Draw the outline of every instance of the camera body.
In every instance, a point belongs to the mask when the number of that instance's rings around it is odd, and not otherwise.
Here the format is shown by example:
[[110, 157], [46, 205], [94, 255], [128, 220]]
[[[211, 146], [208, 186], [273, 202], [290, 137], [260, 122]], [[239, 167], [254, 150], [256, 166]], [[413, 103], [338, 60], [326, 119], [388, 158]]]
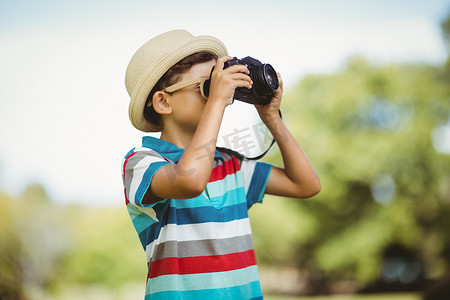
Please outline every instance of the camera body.
[[253, 82], [253, 87], [249, 89], [243, 87], [235, 89], [234, 99], [252, 104], [267, 104], [270, 102], [274, 92], [279, 86], [278, 78], [275, 69], [269, 64], [263, 64], [258, 60], [249, 56], [241, 59], [235, 57], [231, 60], [224, 63], [224, 69], [225, 69], [234, 65], [245, 65], [249, 70], [249, 75]]
[[[249, 71], [249, 75], [253, 82], [252, 88], [248, 89], [244, 87], [237, 88], [234, 95], [234, 99], [237, 100], [252, 104], [259, 104], [264, 105], [268, 104], [271, 100], [275, 91], [279, 88], [279, 83], [277, 74], [273, 67], [269, 64], [263, 64], [258, 60], [249, 56], [241, 59], [235, 57], [231, 60], [225, 62], [224, 69], [236, 65], [246, 65]], [[211, 76], [209, 80], [205, 81], [203, 89], [206, 96], [208, 96]]]

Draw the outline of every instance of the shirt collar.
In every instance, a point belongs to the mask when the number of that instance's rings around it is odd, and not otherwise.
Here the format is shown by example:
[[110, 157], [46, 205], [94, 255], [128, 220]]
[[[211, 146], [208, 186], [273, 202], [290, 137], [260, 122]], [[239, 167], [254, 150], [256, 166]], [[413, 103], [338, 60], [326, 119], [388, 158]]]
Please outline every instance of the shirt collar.
[[[180, 148], [169, 142], [150, 136], [144, 136], [142, 140], [142, 146], [153, 150], [157, 152], [163, 156], [176, 163], [180, 158], [183, 153], [184, 153], [185, 149]], [[215, 158], [223, 159], [222, 155], [216, 150], [215, 153]]]

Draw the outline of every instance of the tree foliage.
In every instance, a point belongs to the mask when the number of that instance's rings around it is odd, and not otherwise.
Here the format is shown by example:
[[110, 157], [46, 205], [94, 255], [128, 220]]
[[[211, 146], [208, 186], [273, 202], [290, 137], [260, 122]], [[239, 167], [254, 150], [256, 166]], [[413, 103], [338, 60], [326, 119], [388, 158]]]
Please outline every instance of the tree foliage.
[[28, 187], [20, 197], [12, 198], [4, 194], [0, 194], [0, 299], [28, 299], [31, 291], [43, 291], [47, 294], [58, 294], [60, 289], [78, 286], [103, 286], [113, 290], [118, 289], [125, 283], [140, 282], [144, 288], [146, 273], [146, 261], [144, 253], [127, 214], [125, 207], [88, 207], [76, 205], [58, 205], [50, 200], [41, 185], [36, 184]]
[[[263, 266], [271, 265], [294, 267], [301, 270], [308, 287], [305, 291], [309, 293], [329, 291], [336, 282], [349, 279], [362, 289], [381, 280], [392, 283], [415, 283], [419, 278], [435, 279], [450, 271], [450, 61], [443, 67], [420, 65], [373, 65], [362, 57], [353, 57], [342, 71], [332, 74], [312, 74], [307, 76], [283, 98], [283, 117], [314, 165], [322, 182], [322, 192], [310, 200], [274, 199], [266, 197], [265, 204], [250, 211], [258, 262]], [[144, 253], [124, 207], [86, 207], [74, 205], [57, 205], [50, 200], [42, 186], [31, 185], [16, 199], [0, 192], [0, 299], [27, 299], [26, 292], [30, 287], [53, 292], [69, 285], [101, 285], [113, 289], [126, 282], [135, 281], [145, 283], [146, 269]], [[445, 40], [450, 41], [450, 17], [441, 23]], [[280, 155], [273, 154], [268, 160], [278, 165], [282, 163]]]
[[[281, 256], [276, 263], [289, 264], [295, 262], [299, 268], [307, 270], [311, 278], [327, 279], [328, 284], [336, 280], [349, 279], [357, 281], [360, 286], [365, 286], [385, 276], [385, 252], [393, 245], [399, 245], [417, 256], [416, 260], [421, 264], [421, 274], [430, 278], [438, 276], [449, 269], [450, 257], [450, 178], [450, 142], [444, 133], [450, 131], [450, 93], [441, 68], [422, 65], [397, 65], [375, 66], [359, 56], [350, 59], [345, 69], [337, 74], [319, 74], [306, 76], [296, 88], [285, 97], [283, 107], [285, 119], [313, 163], [322, 181], [322, 192], [313, 199], [295, 201], [298, 218], [284, 218], [282, 222], [289, 222], [298, 230], [297, 239], [287, 246], [295, 248], [295, 256]], [[271, 223], [273, 232], [290, 226]], [[260, 258], [273, 257], [279, 255], [275, 251], [269, 255], [263, 254]], [[281, 157], [272, 157], [272, 162], [279, 162]], [[256, 231], [266, 232], [265, 228]]]

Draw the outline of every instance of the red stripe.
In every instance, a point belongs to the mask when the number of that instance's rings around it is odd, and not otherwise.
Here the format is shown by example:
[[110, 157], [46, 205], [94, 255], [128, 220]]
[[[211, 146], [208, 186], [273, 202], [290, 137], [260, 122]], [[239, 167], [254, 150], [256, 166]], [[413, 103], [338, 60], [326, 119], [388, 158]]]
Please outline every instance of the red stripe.
[[219, 272], [241, 269], [249, 266], [256, 265], [254, 250], [253, 249], [247, 251], [223, 255], [211, 256], [202, 256], [182, 258], [167, 258], [152, 262], [150, 267], [150, 271], [147, 278], [154, 278], [162, 275], [177, 274], [181, 275], [188, 274]]
[[130, 202], [127, 197], [126, 193], [126, 189], [124, 188], [125, 203], [127, 206]]
[[227, 175], [233, 174], [240, 170], [240, 166], [238, 161], [236, 157], [232, 157], [232, 159], [230, 159], [224, 162], [224, 164], [220, 165], [219, 165], [213, 169], [210, 177], [209, 182], [213, 182], [215, 181], [224, 179]]

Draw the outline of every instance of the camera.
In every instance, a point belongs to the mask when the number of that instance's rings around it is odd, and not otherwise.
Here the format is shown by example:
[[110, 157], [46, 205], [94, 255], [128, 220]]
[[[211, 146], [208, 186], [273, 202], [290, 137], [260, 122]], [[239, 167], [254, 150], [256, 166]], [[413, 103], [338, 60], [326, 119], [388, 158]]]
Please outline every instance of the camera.
[[[237, 100], [252, 104], [260, 104], [264, 105], [270, 102], [275, 90], [278, 90], [279, 84], [277, 74], [273, 67], [269, 64], [263, 64], [258, 60], [249, 56], [241, 59], [235, 57], [231, 60], [225, 62], [224, 69], [225, 69], [234, 65], [246, 65], [249, 71], [249, 75], [253, 82], [252, 88], [248, 89], [244, 87], [237, 88], [234, 95], [234, 99]], [[207, 98], [209, 95], [209, 91], [211, 77], [205, 81], [203, 88], [203, 93]]]

